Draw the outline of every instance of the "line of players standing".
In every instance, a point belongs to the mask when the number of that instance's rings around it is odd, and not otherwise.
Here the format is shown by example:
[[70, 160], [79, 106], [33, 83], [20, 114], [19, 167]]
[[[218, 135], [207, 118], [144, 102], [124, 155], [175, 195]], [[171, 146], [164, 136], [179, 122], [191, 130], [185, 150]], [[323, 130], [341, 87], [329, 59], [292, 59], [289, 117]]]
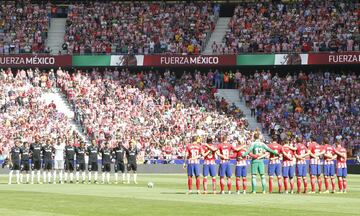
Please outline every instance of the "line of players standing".
[[[20, 139], [15, 141], [15, 145], [11, 150], [6, 160], [10, 167], [9, 180], [8, 184], [11, 184], [14, 172], [16, 176], [16, 183], [19, 184], [23, 182], [23, 174], [26, 173], [26, 183], [34, 184], [35, 170], [38, 184], [47, 183], [51, 183], [56, 184], [57, 180], [57, 174], [59, 174], [59, 183], [62, 184], [70, 179], [70, 183], [74, 183], [74, 172], [76, 169], [76, 183], [79, 183], [81, 172], [82, 183], [86, 183], [86, 156], [88, 156], [88, 183], [92, 183], [92, 174], [94, 174], [94, 183], [98, 184], [98, 156], [101, 156], [102, 174], [102, 183], [106, 183], [111, 184], [110, 179], [111, 165], [114, 160], [115, 184], [117, 184], [119, 179], [118, 172], [122, 172], [122, 183], [130, 183], [130, 173], [132, 170], [134, 183], [137, 184], [137, 166], [136, 159], [138, 152], [133, 141], [130, 143], [129, 148], [125, 148], [120, 141], [115, 148], [110, 148], [107, 141], [101, 149], [96, 140], [93, 140], [91, 145], [87, 147], [81, 141], [79, 147], [75, 147], [69, 141], [64, 145], [61, 139], [55, 140], [49, 138], [45, 140], [45, 144], [41, 145], [40, 138], [36, 137], [35, 142], [30, 145], [27, 142], [21, 143]], [[127, 167], [127, 182], [125, 178], [125, 164]], [[43, 169], [43, 182], [40, 181], [41, 177], [41, 169]], [[65, 172], [63, 177], [64, 168]]]
[[[281, 144], [277, 143], [277, 137], [273, 137], [273, 141], [267, 146], [257, 138], [247, 150], [247, 146], [238, 141], [236, 146], [229, 143], [232, 141], [223, 137], [218, 145], [212, 144], [212, 140], [208, 139], [205, 143], [201, 144], [198, 138], [195, 138], [192, 143], [187, 146], [184, 161], [184, 167], [187, 167], [188, 179], [188, 193], [192, 193], [192, 177], [195, 176], [197, 193], [200, 194], [200, 159], [204, 158], [203, 171], [203, 187], [204, 193], [207, 193], [207, 178], [209, 174], [212, 178], [213, 193], [216, 194], [216, 175], [218, 174], [220, 178], [220, 193], [223, 194], [225, 185], [225, 177], [227, 177], [228, 194], [231, 194], [232, 174], [232, 170], [230, 161], [231, 157], [236, 159], [235, 175], [236, 177], [236, 192], [240, 195], [242, 177], [243, 194], [246, 194], [247, 178], [247, 154], [251, 160], [252, 189], [252, 193], [256, 193], [256, 175], [259, 174], [261, 178], [262, 188], [262, 192], [266, 194], [266, 182], [263, 158], [269, 158], [268, 174], [269, 176], [269, 193], [273, 192], [273, 182], [274, 176], [277, 177], [279, 194], [283, 192], [282, 186], [284, 185], [284, 193], [289, 193], [289, 182], [290, 184], [290, 193], [294, 193], [294, 178], [296, 175], [297, 181], [297, 192], [301, 193], [302, 182], [304, 187], [303, 193], [315, 193], [316, 181], [318, 186], [318, 192], [322, 193], [322, 173], [325, 181], [325, 189], [324, 193], [329, 193], [329, 179], [331, 180], [332, 192], [336, 192], [335, 185], [335, 167], [338, 180], [339, 193], [346, 193], [347, 183], [346, 149], [342, 147], [341, 143], [337, 142], [335, 147], [331, 146], [326, 139], [322, 144], [316, 143], [314, 137], [308, 143], [300, 139], [288, 140]], [[308, 192], [307, 174], [309, 170], [311, 190], [312, 191]], [[216, 173], [216, 156], [220, 159], [218, 173]], [[306, 164], [309, 160], [309, 165]]]

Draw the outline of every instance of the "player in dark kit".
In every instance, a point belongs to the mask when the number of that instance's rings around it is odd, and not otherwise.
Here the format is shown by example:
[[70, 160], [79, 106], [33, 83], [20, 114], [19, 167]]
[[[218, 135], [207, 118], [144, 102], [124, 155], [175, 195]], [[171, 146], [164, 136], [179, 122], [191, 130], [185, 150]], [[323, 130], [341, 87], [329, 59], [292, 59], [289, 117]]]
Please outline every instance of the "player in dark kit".
[[105, 175], [106, 177], [106, 183], [108, 184], [110, 184], [110, 180], [111, 164], [111, 158], [112, 150], [109, 146], [109, 143], [107, 142], [105, 142], [105, 146], [101, 149], [102, 161], [102, 184], [104, 184], [105, 182]]
[[43, 163], [43, 170], [44, 168], [43, 175], [43, 183], [47, 182], [46, 181], [46, 177], [48, 177], [48, 182], [50, 185], [51, 181], [51, 175], [52, 165], [52, 161], [54, 150], [53, 146], [50, 143], [50, 139], [47, 139], [46, 142], [45, 146], [42, 147]]
[[15, 141], [15, 146], [11, 149], [9, 157], [10, 161], [9, 162], [11, 169], [9, 175], [9, 180], [8, 184], [11, 184], [12, 182], [12, 177], [14, 170], [16, 173], [16, 183], [19, 184], [20, 184], [20, 147], [20, 141], [18, 140]]
[[92, 145], [88, 147], [87, 152], [88, 156], [89, 154], [88, 163], [88, 172], [89, 170], [88, 177], [88, 183], [91, 184], [91, 172], [94, 172], [94, 183], [97, 184], [98, 172], [98, 158], [99, 150], [97, 145], [97, 141], [95, 140], [96, 139], [92, 140]]
[[75, 149], [73, 145], [68, 141], [66, 146], [65, 147], [65, 183], [67, 183], [68, 177], [69, 174], [70, 178], [70, 183], [73, 183], [73, 174], [75, 166], [75, 160], [74, 162], [75, 156]]
[[113, 150], [113, 155], [115, 159], [114, 169], [115, 171], [115, 184], [119, 183], [118, 182], [118, 171], [122, 172], [122, 182], [125, 183], [125, 170], [124, 159], [126, 151], [125, 147], [123, 146], [121, 142], [119, 142], [117, 148], [116, 146]]
[[79, 147], [75, 148], [76, 158], [76, 182], [78, 185], [79, 181], [79, 173], [81, 170], [82, 174], [82, 182], [84, 185], [85, 181], [85, 155], [86, 151], [84, 146], [84, 142], [82, 140]]
[[[29, 145], [26, 141], [25, 143], [24, 141], [23, 146], [20, 150], [21, 156], [21, 171], [26, 173], [26, 183], [29, 184], [30, 176], [30, 172], [29, 174], [30, 168], [30, 150]], [[22, 173], [20, 175], [20, 182], [23, 182], [23, 177]]]
[[126, 149], [126, 154], [128, 163], [127, 166], [127, 183], [130, 184], [130, 171], [133, 171], [133, 179], [135, 184], [137, 184], [137, 173], [136, 175], [137, 168], [137, 164], [136, 160], [138, 152], [136, 145], [134, 140], [132, 140], [128, 149]]
[[31, 171], [32, 169], [31, 176], [31, 184], [35, 183], [34, 182], [34, 178], [35, 170], [37, 171], [37, 183], [40, 184], [41, 184], [40, 179], [41, 161], [41, 152], [42, 146], [41, 146], [39, 137], [35, 137], [35, 142], [31, 144], [30, 149], [30, 157], [32, 162], [31, 163]]

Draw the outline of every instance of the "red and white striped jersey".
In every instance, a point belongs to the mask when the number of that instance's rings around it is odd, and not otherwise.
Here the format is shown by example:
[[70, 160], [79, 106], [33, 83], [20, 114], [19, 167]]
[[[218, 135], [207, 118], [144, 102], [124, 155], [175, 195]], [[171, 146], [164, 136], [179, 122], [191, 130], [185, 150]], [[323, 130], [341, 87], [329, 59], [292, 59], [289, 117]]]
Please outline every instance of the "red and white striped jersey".
[[[337, 168], [345, 168], [347, 167], [346, 162], [346, 158], [347, 160], [346, 156], [345, 158], [340, 156], [339, 154], [337, 157]], [[347, 153], [346, 149], [342, 147], [340, 147], [336, 148], [337, 151], [343, 154], [347, 155]]]
[[217, 150], [216, 146], [214, 146], [212, 145], [213, 148], [215, 148], [215, 151], [211, 151], [208, 147], [204, 145], [203, 147], [202, 145], [202, 152], [205, 153], [209, 151], [210, 151], [210, 153], [204, 157], [204, 164], [215, 164], [215, 153]]
[[[312, 142], [309, 146], [309, 148], [312, 154], [318, 154], [323, 150], [322, 146], [315, 142]], [[314, 157], [310, 155], [310, 164], [321, 164], [320, 157], [318, 156], [319, 157]]]
[[[196, 144], [190, 144], [186, 146], [187, 159], [189, 164], [198, 164], [200, 163], [200, 159], [196, 157], [199, 157], [200, 155], [201, 150], [201, 146]], [[193, 159], [196, 158], [198, 159]]]
[[[282, 146], [280, 145], [276, 142], [273, 142], [269, 144], [268, 147], [275, 151], [280, 155], [282, 152]], [[280, 161], [279, 156], [275, 156], [273, 153], [270, 153], [269, 162], [269, 164], [280, 164]]]
[[[294, 165], [293, 160], [294, 162], [294, 151], [290, 149], [291, 148], [287, 145], [286, 145], [282, 147], [283, 159], [283, 166], [285, 167], [289, 166], [293, 166]], [[287, 155], [287, 156], [285, 155], [286, 153]]]
[[[300, 143], [298, 143], [297, 146], [296, 154], [299, 156], [305, 155], [308, 151], [308, 150], [304, 144]], [[295, 163], [300, 164], [306, 164], [306, 158], [302, 159], [297, 159], [297, 162]]]
[[246, 163], [246, 157], [242, 157], [242, 154], [246, 152], [246, 149], [242, 149], [236, 152], [236, 157], [237, 163], [236, 161], [236, 166], [244, 166], [248, 165]]
[[[229, 160], [231, 153], [232, 149], [233, 151], [233, 146], [229, 144], [225, 143], [224, 144], [220, 144], [218, 147], [218, 149], [220, 153], [220, 154], [224, 156], [224, 158], [221, 158], [221, 163], [229, 161]], [[225, 159], [226, 158], [228, 159]]]
[[324, 157], [324, 163], [325, 165], [334, 164], [334, 162], [332, 158], [333, 157], [335, 153], [334, 149], [331, 145], [327, 144], [323, 147], [324, 152], [325, 150]]

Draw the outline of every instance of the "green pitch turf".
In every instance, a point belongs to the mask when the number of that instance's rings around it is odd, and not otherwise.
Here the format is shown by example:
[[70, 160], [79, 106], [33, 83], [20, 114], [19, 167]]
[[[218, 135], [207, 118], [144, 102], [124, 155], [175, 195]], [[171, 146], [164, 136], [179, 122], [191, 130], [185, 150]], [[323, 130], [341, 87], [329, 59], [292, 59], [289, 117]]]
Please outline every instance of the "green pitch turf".
[[[186, 177], [182, 175], [143, 175], [138, 175], [139, 185], [113, 185], [84, 185], [80, 184], [50, 185], [7, 185], [7, 179], [5, 175], [0, 176], [0, 215], [8, 216], [15, 215], [37, 216], [50, 215], [132, 215], [174, 215], [178, 216], [187, 215], [271, 215], [305, 215], [309, 216], [318, 215], [360, 215], [360, 175], [349, 175], [348, 180], [348, 194], [292, 194], [278, 194], [214, 195], [186, 195]], [[155, 188], [147, 188], [147, 182], [155, 182]], [[250, 184], [247, 189], [250, 190]]]

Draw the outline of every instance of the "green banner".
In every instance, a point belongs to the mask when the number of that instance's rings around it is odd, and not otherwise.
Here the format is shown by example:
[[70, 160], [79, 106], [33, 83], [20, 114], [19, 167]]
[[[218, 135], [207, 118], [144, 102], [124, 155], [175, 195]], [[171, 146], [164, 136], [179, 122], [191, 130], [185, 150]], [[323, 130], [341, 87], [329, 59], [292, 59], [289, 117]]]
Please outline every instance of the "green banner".
[[111, 55], [97, 55], [95, 56], [73, 56], [72, 59], [73, 66], [110, 66]]
[[257, 55], [238, 55], [237, 58], [237, 65], [274, 65], [275, 59], [275, 55], [273, 54], [261, 54]]

